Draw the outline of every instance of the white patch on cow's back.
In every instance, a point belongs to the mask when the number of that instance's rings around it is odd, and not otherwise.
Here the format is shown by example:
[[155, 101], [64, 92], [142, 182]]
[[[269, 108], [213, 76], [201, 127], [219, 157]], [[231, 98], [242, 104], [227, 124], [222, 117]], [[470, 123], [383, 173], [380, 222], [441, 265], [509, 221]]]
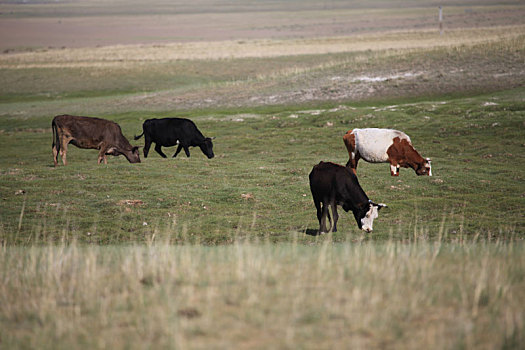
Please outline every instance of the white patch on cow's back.
[[401, 139], [406, 139], [409, 143], [411, 141], [408, 135], [400, 131], [391, 129], [366, 128], [364, 129], [353, 129], [352, 134], [355, 134], [355, 147], [362, 158], [368, 162], [377, 163], [388, 162], [388, 157], [387, 150], [393, 143], [393, 138], [398, 137]]

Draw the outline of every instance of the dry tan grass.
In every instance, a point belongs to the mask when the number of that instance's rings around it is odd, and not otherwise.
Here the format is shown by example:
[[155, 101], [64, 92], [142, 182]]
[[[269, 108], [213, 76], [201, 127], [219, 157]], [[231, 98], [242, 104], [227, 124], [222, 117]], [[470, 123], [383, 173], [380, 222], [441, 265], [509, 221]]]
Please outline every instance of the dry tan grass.
[[259, 58], [266, 57], [372, 51], [415, 49], [469, 45], [515, 38], [525, 34], [525, 25], [519, 26], [451, 30], [440, 36], [437, 31], [428, 30], [405, 32], [394, 32], [347, 37], [337, 37], [279, 40], [261, 40], [177, 43], [161, 45], [123, 45], [94, 48], [58, 49], [0, 55], [0, 69], [80, 67], [122, 67], [178, 60], [218, 60], [255, 57]]
[[525, 297], [523, 245], [482, 242], [445, 245], [416, 240], [410, 243], [360, 244], [333, 244], [328, 237], [324, 243], [311, 247], [294, 244], [236, 244], [224, 247], [174, 246], [153, 243], [148, 247], [106, 247], [50, 246], [25, 249], [13, 247], [0, 249], [0, 343], [6, 347], [68, 348], [78, 346], [93, 348], [176, 348], [180, 349], [237, 348], [303, 348], [307, 349], [388, 348], [418, 349], [427, 348], [465, 348], [470, 349], [517, 348], [524, 345]]

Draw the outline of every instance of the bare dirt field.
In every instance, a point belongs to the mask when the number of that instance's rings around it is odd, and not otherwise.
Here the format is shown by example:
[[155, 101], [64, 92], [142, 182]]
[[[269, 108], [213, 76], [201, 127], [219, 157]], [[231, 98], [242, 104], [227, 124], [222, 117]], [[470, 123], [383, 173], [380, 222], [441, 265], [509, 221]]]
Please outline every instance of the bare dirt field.
[[[234, 5], [228, 2], [202, 0], [184, 4], [177, 1], [169, 4], [159, 1], [150, 2], [146, 5], [132, 1], [118, 0], [109, 4], [97, 1], [33, 4], [29, 1], [23, 3], [0, 2], [0, 50], [5, 52], [44, 48], [89, 47], [125, 44], [163, 43], [197, 41], [216, 41], [244, 39], [279, 39], [345, 36], [382, 32], [438, 29], [438, 5], [416, 3], [407, 0], [358, 2], [333, 1], [322, 3], [311, 1], [290, 1], [263, 3], [242, 1]], [[525, 6], [519, 1], [508, 1], [504, 3], [493, 1], [440, 1], [444, 8], [444, 30], [524, 24]]]

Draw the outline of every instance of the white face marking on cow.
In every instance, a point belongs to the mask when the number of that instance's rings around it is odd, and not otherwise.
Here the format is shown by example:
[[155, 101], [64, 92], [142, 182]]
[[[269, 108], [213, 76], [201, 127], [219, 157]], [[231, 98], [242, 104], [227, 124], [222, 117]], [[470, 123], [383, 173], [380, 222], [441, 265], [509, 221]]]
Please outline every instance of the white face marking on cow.
[[370, 204], [370, 208], [366, 214], [361, 220], [362, 228], [363, 231], [369, 232], [373, 231], [373, 223], [374, 219], [378, 217], [378, 206], [376, 206], [372, 204]]
[[391, 171], [391, 172], [394, 176], [396, 173], [396, 166], [392, 165], [390, 165]]
[[426, 166], [428, 170], [428, 175], [431, 176], [432, 176], [431, 160], [430, 158], [426, 158], [426, 160], [427, 166]]

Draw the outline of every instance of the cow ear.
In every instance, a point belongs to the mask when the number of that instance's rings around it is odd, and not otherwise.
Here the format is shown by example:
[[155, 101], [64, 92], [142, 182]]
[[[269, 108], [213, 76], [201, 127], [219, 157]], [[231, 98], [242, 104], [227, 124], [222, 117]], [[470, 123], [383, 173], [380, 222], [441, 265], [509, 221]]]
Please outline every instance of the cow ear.
[[373, 205], [374, 206], [378, 207], [378, 211], [379, 210], [384, 207], [389, 207], [386, 204], [382, 203], [377, 204], [373, 202], [370, 200], [369, 199], [369, 203]]
[[115, 147], [110, 147], [110, 148], [106, 150], [105, 154], [109, 155], [113, 155], [117, 156], [121, 154]]
[[217, 137], [214, 137], [216, 136], [212, 137], [209, 139], [213, 140]]

